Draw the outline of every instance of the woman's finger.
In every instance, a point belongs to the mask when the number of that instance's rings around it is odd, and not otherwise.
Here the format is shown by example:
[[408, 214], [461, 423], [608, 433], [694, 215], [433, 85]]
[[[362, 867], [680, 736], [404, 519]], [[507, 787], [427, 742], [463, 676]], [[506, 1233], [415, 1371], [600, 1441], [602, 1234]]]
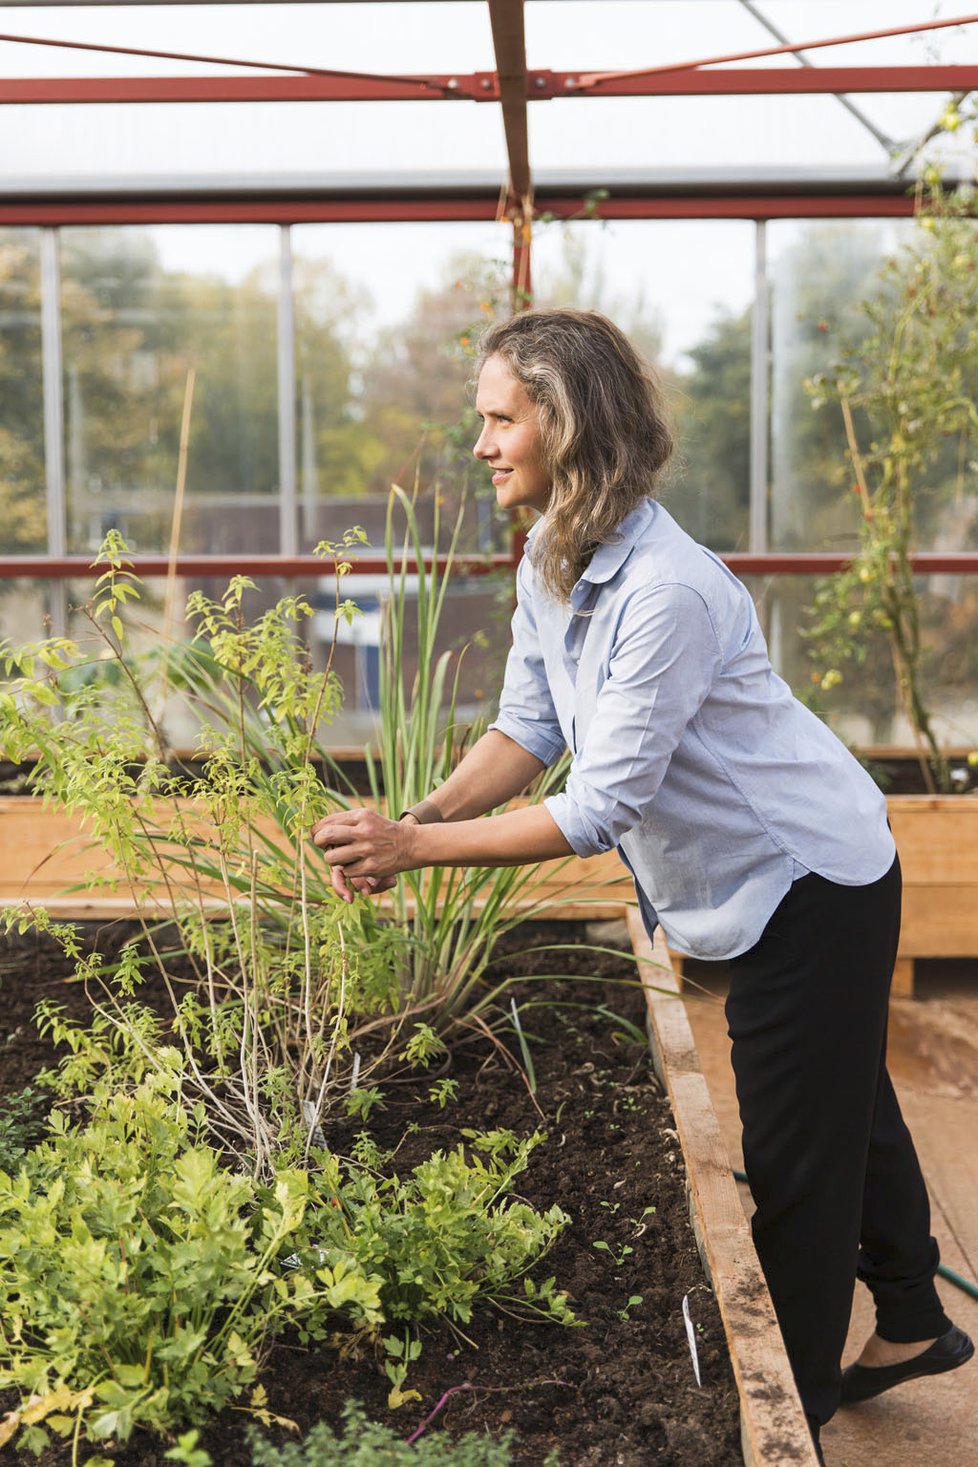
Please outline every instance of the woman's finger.
[[340, 898], [349, 905], [354, 899], [354, 893], [347, 880], [343, 867], [335, 864], [331, 869], [331, 882], [333, 889]]

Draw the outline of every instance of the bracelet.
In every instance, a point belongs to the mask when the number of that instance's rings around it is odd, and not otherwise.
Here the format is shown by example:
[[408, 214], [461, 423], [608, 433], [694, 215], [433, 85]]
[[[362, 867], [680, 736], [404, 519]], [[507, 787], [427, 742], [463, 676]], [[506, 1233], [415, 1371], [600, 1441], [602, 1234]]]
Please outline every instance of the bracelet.
[[420, 825], [444, 822], [444, 817], [441, 811], [430, 800], [423, 800], [402, 812], [398, 819], [402, 820], [410, 816]]

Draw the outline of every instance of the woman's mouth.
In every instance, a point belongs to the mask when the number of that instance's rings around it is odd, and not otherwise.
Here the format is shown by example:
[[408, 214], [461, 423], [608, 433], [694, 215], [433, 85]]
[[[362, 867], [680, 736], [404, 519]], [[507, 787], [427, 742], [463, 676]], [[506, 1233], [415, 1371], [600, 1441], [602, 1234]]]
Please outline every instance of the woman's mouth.
[[492, 476], [492, 485], [497, 486], [505, 482], [512, 472], [512, 469], [499, 469], [494, 472]]

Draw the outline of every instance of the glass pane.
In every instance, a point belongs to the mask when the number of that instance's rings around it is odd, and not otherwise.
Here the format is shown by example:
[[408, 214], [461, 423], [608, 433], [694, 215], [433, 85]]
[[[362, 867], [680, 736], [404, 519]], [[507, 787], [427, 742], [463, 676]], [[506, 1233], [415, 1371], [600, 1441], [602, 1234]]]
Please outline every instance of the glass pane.
[[[109, 175], [143, 183], [148, 175], [262, 174], [279, 183], [284, 175], [399, 171], [415, 175], [423, 168], [493, 168], [505, 180], [505, 144], [497, 107], [454, 101], [404, 102], [110, 104], [16, 106], [8, 124], [19, 145], [4, 160], [4, 174]], [[394, 75], [488, 71], [494, 66], [488, 7], [483, 4], [390, 0], [386, 3], [280, 4], [79, 7], [66, 18], [64, 10], [32, 9], [20, 30], [31, 34], [281, 64], [282, 68], [320, 67]], [[162, 76], [269, 75], [230, 66], [0, 43], [0, 72], [6, 76]]]
[[[449, 586], [442, 615], [436, 655], [452, 654], [448, 685], [459, 668], [456, 724], [465, 725], [486, 712], [497, 702], [509, 639], [508, 627], [512, 609], [512, 575], [503, 573], [489, 577], [456, 577]], [[362, 610], [350, 627], [340, 624], [334, 666], [343, 683], [344, 702], [324, 741], [333, 748], [354, 750], [376, 739], [378, 732], [379, 673], [385, 610], [389, 601], [388, 577], [352, 574], [344, 579], [343, 588]], [[331, 577], [321, 580], [315, 603], [320, 608], [311, 628], [314, 664], [325, 660], [334, 630], [334, 591]], [[416, 596], [413, 590], [414, 578], [408, 577], [406, 598], [403, 676], [405, 686], [409, 691], [417, 671]]]
[[[814, 577], [775, 576], [763, 581], [756, 577], [750, 583], [767, 628], [771, 659], [798, 696], [821, 712], [844, 740], [863, 747], [881, 746], [914, 747], [913, 729], [901, 705], [888, 643], [883, 632], [872, 633], [865, 644], [865, 661], [846, 661], [839, 669], [841, 681], [823, 691], [821, 679], [827, 669], [813, 660], [803, 632], [811, 623], [809, 612], [815, 587]], [[925, 701], [941, 744], [949, 748], [968, 749], [978, 746], [978, 576], [938, 574], [915, 580], [920, 597], [921, 638], [923, 647], [921, 674]]]
[[[278, 548], [278, 465], [276, 337], [278, 232], [274, 227], [162, 226], [151, 229], [67, 229], [61, 234], [66, 466], [69, 550], [84, 553], [95, 550], [109, 527], [119, 528], [131, 548], [147, 554], [167, 549], [173, 524], [181, 429], [191, 371], [195, 374], [190, 412], [185, 496], [179, 542], [182, 551], [273, 551]], [[193, 267], [195, 247], [205, 263]]]
[[508, 310], [507, 252], [511, 235], [508, 225], [418, 224], [301, 226], [292, 231], [296, 334], [296, 423], [301, 547], [309, 551], [321, 539], [337, 540], [353, 524], [363, 525], [376, 552], [382, 547], [390, 484], [418, 490], [423, 543], [432, 544], [434, 503], [438, 497], [443, 524], [451, 525], [460, 499], [467, 491], [471, 500], [462, 545], [468, 550], [490, 549], [508, 536], [508, 522], [498, 515], [487, 475], [470, 455], [477, 434], [468, 388], [477, 334], [497, 311]]
[[664, 503], [692, 536], [718, 550], [745, 548], [748, 522], [751, 319], [754, 261], [754, 225], [744, 221], [655, 221], [602, 223], [584, 221], [542, 228], [536, 237], [534, 263], [536, 296], [541, 304], [562, 303], [600, 310], [613, 318], [663, 371], [677, 421], [678, 451], [672, 475], [660, 491]]
[[41, 552], [46, 548], [46, 516], [40, 289], [40, 232], [32, 229], [0, 229], [0, 554]]
[[0, 579], [0, 642], [8, 642], [15, 649], [40, 640], [48, 634], [45, 623], [54, 608], [51, 591], [58, 583], [47, 580], [6, 579]]
[[[881, 462], [891, 438], [920, 446], [921, 462], [908, 460], [916, 541], [920, 549], [962, 550], [978, 546], [978, 499], [974, 487], [975, 429], [962, 405], [978, 392], [974, 347], [975, 249], [973, 224], [967, 219], [934, 234], [907, 220], [884, 225], [867, 220], [828, 224], [779, 223], [770, 227], [774, 243], [772, 327], [772, 545], [779, 549], [850, 549], [856, 546], [862, 500], [851, 492], [856, 480], [842, 408], [830, 389], [822, 392], [811, 381], [822, 373], [831, 385], [840, 369], [858, 372], [861, 384], [852, 397], [852, 436], [866, 464], [862, 477], [872, 490], [881, 484]], [[937, 380], [955, 383], [940, 400], [931, 396]], [[860, 400], [866, 389], [875, 395], [875, 409]], [[938, 262], [934, 274], [922, 269], [929, 258]]]
[[771, 500], [770, 541], [772, 550], [844, 550], [852, 548], [858, 523], [855, 497], [847, 492], [852, 479], [841, 412], [837, 404], [827, 403], [816, 412], [805, 380], [827, 370], [846, 344], [866, 335], [865, 318], [858, 306], [873, 290], [881, 262], [913, 228], [911, 221], [777, 221], [768, 226], [771, 297]]
[[[314, 609], [314, 615], [296, 625], [308, 648], [315, 671], [322, 671], [330, 660], [343, 686], [343, 701], [334, 719], [321, 729], [321, 740], [329, 749], [358, 751], [376, 735], [383, 610], [389, 599], [389, 577], [353, 572], [342, 579], [342, 595], [355, 601], [361, 612], [350, 625], [335, 616], [337, 586], [333, 574], [287, 581], [279, 577], [264, 577], [244, 596], [243, 613], [251, 624], [283, 596], [303, 595]], [[161, 682], [160, 648], [189, 642], [195, 634], [196, 621], [185, 617], [187, 598], [195, 589], [210, 599], [221, 600], [230, 577], [165, 578], [147, 577], [140, 582], [140, 596], [123, 610], [127, 650], [134, 661], [144, 657], [149, 707], [164, 732], [168, 748], [188, 757], [198, 749], [199, 720], [192, 701], [176, 688], [177, 677]], [[491, 704], [501, 682], [512, 604], [512, 576], [501, 573], [487, 577], [456, 577], [448, 588], [437, 653], [449, 652], [461, 660], [457, 717], [465, 724]], [[82, 610], [93, 594], [93, 579], [71, 581], [66, 589], [70, 633], [98, 660], [106, 646]], [[409, 688], [417, 665], [416, 602], [409, 577], [403, 675]], [[42, 603], [36, 599], [17, 616], [17, 640], [35, 640], [40, 634]]]

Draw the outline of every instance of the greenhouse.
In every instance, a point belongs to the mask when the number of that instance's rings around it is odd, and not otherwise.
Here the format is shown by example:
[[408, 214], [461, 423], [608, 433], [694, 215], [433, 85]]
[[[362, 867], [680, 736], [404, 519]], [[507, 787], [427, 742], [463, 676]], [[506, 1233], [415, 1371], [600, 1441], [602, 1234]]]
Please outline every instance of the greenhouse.
[[[906, 0], [4, 0], [0, 44], [0, 815], [4, 1113], [0, 1113], [0, 1448], [42, 1467], [356, 1463], [906, 1467], [972, 1460], [978, 1318], [978, 54], [978, 12]], [[786, 975], [813, 974], [822, 998], [787, 1015]], [[791, 955], [766, 958], [794, 906]]]

